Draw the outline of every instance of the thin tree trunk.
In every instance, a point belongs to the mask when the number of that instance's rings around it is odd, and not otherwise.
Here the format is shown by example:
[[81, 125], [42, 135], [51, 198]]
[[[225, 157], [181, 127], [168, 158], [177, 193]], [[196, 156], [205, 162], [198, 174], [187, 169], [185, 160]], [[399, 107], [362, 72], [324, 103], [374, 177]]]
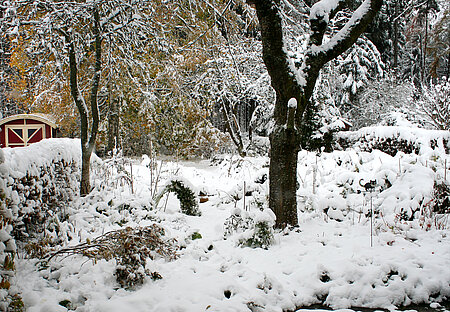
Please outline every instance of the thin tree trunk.
[[447, 70], [446, 77], [450, 77], [450, 53], [448, 54], [447, 63]]
[[114, 148], [120, 146], [120, 142], [118, 141], [119, 137], [119, 108], [118, 99], [113, 99], [111, 100], [110, 101], [109, 109], [108, 128], [108, 141], [107, 150], [108, 152], [112, 152]]
[[425, 18], [425, 31], [423, 48], [422, 59], [423, 57], [422, 64], [422, 78], [422, 85], [426, 84], [426, 63], [427, 53], [428, 33], [428, 24], [429, 26], [428, 19], [428, 13], [430, 9], [429, 6], [429, 0], [428, 0], [426, 5]]
[[242, 139], [242, 136], [239, 125], [230, 103], [228, 99], [223, 97], [222, 102], [223, 111], [225, 122], [225, 128], [229, 133], [232, 140], [236, 147], [237, 147], [238, 153], [242, 158], [246, 156]]
[[82, 161], [81, 176], [80, 193], [82, 196], [88, 194], [90, 191], [90, 161], [91, 153], [85, 149], [82, 148]]
[[393, 67], [396, 68], [398, 67], [399, 49], [399, 35], [398, 30], [399, 16], [399, 1], [395, 1], [394, 18], [394, 29], [393, 48], [393, 55], [394, 59], [393, 63]]
[[94, 7], [94, 18], [93, 29], [95, 40], [95, 56], [94, 73], [91, 88], [91, 94], [90, 98], [92, 121], [90, 132], [90, 136], [88, 138], [89, 126], [89, 113], [86, 104], [78, 86], [78, 67], [76, 61], [76, 57], [75, 44], [69, 34], [64, 34], [68, 43], [69, 49], [68, 54], [69, 54], [70, 86], [72, 97], [78, 109], [80, 116], [81, 149], [82, 155], [82, 162], [80, 188], [80, 196], [87, 195], [90, 191], [90, 160], [95, 144], [98, 130], [99, 118], [97, 99], [101, 70], [101, 51], [100, 17], [97, 7]]

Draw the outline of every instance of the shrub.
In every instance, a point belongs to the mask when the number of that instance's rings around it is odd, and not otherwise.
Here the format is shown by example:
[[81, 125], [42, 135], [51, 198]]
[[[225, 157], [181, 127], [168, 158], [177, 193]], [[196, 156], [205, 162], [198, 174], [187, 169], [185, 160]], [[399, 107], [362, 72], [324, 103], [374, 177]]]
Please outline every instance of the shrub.
[[156, 197], [154, 201], [155, 201], [155, 207], [157, 206], [160, 200], [164, 194], [172, 192], [176, 194], [177, 197], [180, 202], [180, 207], [182, 212], [187, 215], [194, 216], [199, 216], [201, 215], [195, 195], [193, 191], [187, 186], [186, 187], [186, 182], [181, 181], [177, 179], [174, 179], [170, 181]]
[[252, 219], [249, 217], [247, 212], [242, 212], [240, 208], [236, 208], [231, 215], [231, 216], [226, 219], [224, 225], [224, 237], [225, 239], [235, 233], [242, 233], [247, 230], [251, 227]]
[[443, 214], [450, 213], [450, 188], [449, 184], [444, 181], [440, 183], [436, 182], [434, 184], [433, 196], [432, 207], [433, 212], [440, 214]]
[[269, 225], [269, 221], [260, 221], [255, 223], [252, 235], [248, 238], [243, 241], [242, 240], [242, 244], [253, 248], [262, 248], [266, 249], [272, 244], [274, 239], [273, 234], [273, 227]]
[[238, 245], [254, 248], [262, 248], [266, 249], [274, 242], [273, 231], [273, 227], [275, 219], [273, 212], [269, 209], [259, 210], [261, 209], [256, 209], [249, 213], [245, 211], [241, 211], [240, 209], [235, 209], [230, 217], [226, 219], [224, 226], [224, 237], [225, 239], [235, 234], [237, 234]]
[[109, 260], [116, 259], [117, 266], [115, 273], [116, 279], [120, 286], [126, 289], [131, 289], [142, 284], [146, 276], [150, 276], [153, 280], [162, 278], [158, 272], [150, 272], [145, 268], [147, 259], [154, 259], [157, 257], [161, 257], [167, 260], [173, 260], [177, 258], [177, 252], [178, 247], [175, 239], [171, 239], [165, 238], [165, 232], [163, 228], [158, 225], [154, 224], [150, 226], [133, 228], [129, 227], [122, 229], [109, 232], [91, 241], [76, 246], [66, 247], [47, 256], [47, 262], [56, 256], [80, 254], [94, 260], [103, 259]]
[[74, 198], [78, 190], [78, 168], [77, 163], [73, 161], [69, 162], [62, 160], [56, 161], [55, 159], [50, 165], [39, 168], [39, 173], [35, 175], [28, 172], [22, 178], [14, 178], [10, 184], [12, 198], [17, 197], [9, 202], [8, 209], [18, 209], [17, 216], [14, 221], [14, 236], [18, 241], [27, 242], [33, 239], [41, 239], [49, 229], [57, 230], [58, 220], [64, 220], [67, 216], [65, 206], [67, 202]]

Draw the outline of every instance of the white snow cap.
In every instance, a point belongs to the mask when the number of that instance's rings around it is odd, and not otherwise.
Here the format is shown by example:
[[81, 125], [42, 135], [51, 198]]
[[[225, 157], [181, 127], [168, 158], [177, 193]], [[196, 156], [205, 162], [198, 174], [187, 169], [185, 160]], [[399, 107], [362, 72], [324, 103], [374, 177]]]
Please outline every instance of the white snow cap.
[[291, 98], [288, 102], [288, 108], [297, 108], [297, 100], [295, 98]]
[[329, 21], [329, 14], [338, 7], [340, 0], [323, 0], [318, 2], [313, 5], [310, 11], [310, 20], [312, 20], [322, 18], [328, 23]]

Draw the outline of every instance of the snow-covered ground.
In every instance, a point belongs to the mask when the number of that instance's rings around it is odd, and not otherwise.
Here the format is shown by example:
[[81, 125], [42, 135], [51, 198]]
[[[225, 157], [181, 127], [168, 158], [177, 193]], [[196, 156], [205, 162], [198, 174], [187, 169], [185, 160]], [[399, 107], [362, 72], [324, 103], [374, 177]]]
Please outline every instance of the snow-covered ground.
[[[137, 311], [293, 311], [297, 308], [323, 302], [333, 308], [365, 307], [393, 309], [397, 306], [424, 303], [437, 307], [450, 297], [450, 222], [447, 215], [429, 215], [426, 210], [431, 198], [434, 181], [450, 180], [450, 173], [445, 171], [444, 164], [449, 155], [441, 153], [414, 155], [399, 154], [393, 157], [378, 151], [367, 153], [352, 150], [320, 154], [301, 152], [299, 156], [299, 227], [281, 232], [275, 232], [273, 244], [267, 249], [238, 246], [243, 233], [237, 233], [224, 239], [224, 223], [233, 213], [250, 214], [265, 205], [268, 185], [264, 178], [268, 173], [268, 159], [264, 157], [243, 158], [227, 156], [212, 161], [163, 162], [159, 190], [170, 177], [177, 176], [189, 181], [197, 194], [201, 192], [208, 195], [208, 201], [199, 204], [202, 216], [188, 216], [181, 213], [178, 200], [173, 194], [162, 198], [157, 208], [151, 210], [151, 176], [147, 158], [133, 163], [133, 193], [129, 184], [112, 183], [115, 176], [96, 175], [96, 188], [89, 196], [67, 203], [70, 217], [59, 225], [67, 233], [66, 242], [71, 245], [82, 243], [109, 231], [126, 227], [145, 226], [158, 222], [166, 231], [167, 236], [175, 238], [181, 247], [178, 259], [171, 261], [160, 259], [146, 261], [150, 272], [157, 271], [163, 278], [155, 281], [148, 277], [143, 285], [132, 291], [121, 289], [115, 279], [116, 260], [93, 261], [79, 255], [53, 258], [46, 268], [36, 259], [27, 259], [20, 254], [16, 261], [17, 283], [28, 311], [68, 311], [60, 302], [77, 311]], [[375, 192], [365, 192], [359, 181], [363, 183], [373, 180], [377, 181]], [[406, 222], [414, 214], [423, 216]], [[192, 233], [201, 234], [200, 239], [193, 239]], [[373, 221], [370, 217], [371, 209], [375, 211]]]

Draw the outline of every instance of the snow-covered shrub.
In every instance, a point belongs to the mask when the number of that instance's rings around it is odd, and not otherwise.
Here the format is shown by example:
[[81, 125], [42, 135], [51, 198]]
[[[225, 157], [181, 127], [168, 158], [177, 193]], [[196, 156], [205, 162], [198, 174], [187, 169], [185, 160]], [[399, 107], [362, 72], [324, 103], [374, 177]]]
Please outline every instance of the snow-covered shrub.
[[338, 140], [338, 144], [345, 149], [356, 145], [361, 148], [362, 151], [370, 152], [375, 149], [380, 150], [392, 156], [394, 156], [400, 151], [406, 154], [418, 153], [418, 147], [413, 143], [403, 139], [399, 137], [380, 137], [376, 138], [368, 137], [363, 137], [359, 138], [357, 142], [347, 141], [347, 137], [340, 136]]
[[17, 213], [14, 226], [14, 235], [18, 240], [25, 241], [35, 238], [39, 235], [47, 231], [58, 231], [57, 227], [60, 220], [67, 217], [66, 210], [64, 206], [67, 201], [73, 199], [78, 189], [71, 186], [79, 184], [76, 182], [77, 177], [73, 175], [78, 173], [77, 163], [73, 161], [67, 162], [62, 160], [60, 161], [54, 161], [50, 166], [44, 166], [40, 168], [41, 172], [38, 176], [27, 175], [19, 179], [13, 179], [14, 182], [10, 186], [14, 200], [11, 206], [13, 210], [17, 209]]
[[260, 221], [255, 221], [252, 235], [248, 238], [242, 241], [242, 245], [254, 248], [262, 248], [266, 249], [272, 244], [274, 239], [273, 234], [273, 227], [268, 220], [258, 220]]
[[224, 227], [224, 238], [226, 239], [236, 234], [238, 245], [256, 248], [262, 248], [267, 249], [272, 244], [274, 239], [273, 234], [273, 227], [275, 223], [275, 217], [272, 211], [269, 209], [259, 210], [261, 209], [255, 209], [249, 212], [237, 208], [233, 210], [232, 215], [225, 220]]
[[79, 182], [79, 165], [78, 161], [81, 157], [79, 140], [63, 139], [52, 139], [42, 141], [23, 148], [5, 149], [1, 150], [2, 155], [0, 165], [0, 212], [1, 216], [0, 227], [0, 256], [3, 267], [2, 281], [0, 293], [1, 309], [11, 311], [24, 311], [24, 305], [17, 290], [12, 292], [14, 281], [14, 256], [16, 252], [16, 239], [20, 244], [26, 243], [24, 253], [34, 257], [41, 256], [52, 246], [61, 243], [61, 237], [60, 220], [67, 217], [66, 205], [69, 200], [73, 199], [78, 192]]
[[433, 197], [431, 201], [431, 205], [433, 212], [440, 214], [449, 213], [450, 213], [450, 185], [446, 182], [444, 181], [440, 183], [436, 182], [435, 181], [433, 193]]
[[7, 208], [10, 200], [6, 196], [6, 184], [5, 167], [1, 166], [5, 160], [3, 150], [0, 148], [0, 266], [1, 270], [0, 277], [0, 310], [5, 311], [24, 311], [24, 305], [20, 296], [20, 295], [11, 291], [11, 285], [15, 283], [14, 276], [15, 264], [14, 260], [16, 252], [16, 248], [15, 241], [11, 234], [13, 229], [12, 222], [12, 216], [11, 211]]
[[175, 251], [172, 245], [160, 239], [164, 234], [164, 230], [158, 226], [154, 225], [153, 227], [141, 228], [133, 229], [127, 228], [118, 232], [116, 239], [121, 248], [116, 249], [116, 253], [114, 256], [117, 262], [115, 274], [117, 282], [124, 288], [129, 289], [143, 284], [145, 277], [150, 276], [154, 280], [163, 278], [158, 272], [151, 272], [145, 268], [147, 258], [154, 259], [155, 250], [159, 254], [163, 254], [172, 259], [176, 257]]
[[430, 197], [426, 198], [422, 203], [420, 211], [420, 215], [418, 217], [420, 226], [427, 231], [432, 229], [445, 230], [450, 226], [450, 222], [449, 218], [450, 214], [450, 184], [446, 181], [434, 181], [433, 189]]
[[114, 148], [108, 158], [104, 160], [100, 169], [102, 171], [103, 183], [99, 186], [102, 188], [109, 187], [116, 188], [119, 186], [123, 186], [127, 185], [133, 192], [133, 182], [131, 174], [127, 169], [127, 165], [132, 165], [124, 158], [122, 149]]
[[417, 109], [425, 124], [432, 127], [433, 129], [446, 130], [450, 130], [450, 78], [445, 77], [429, 87], [424, 87]]
[[238, 208], [235, 208], [232, 213], [231, 216], [226, 219], [224, 225], [224, 237], [225, 239], [232, 235], [236, 233], [241, 233], [250, 228], [252, 221], [247, 212], [242, 210]]
[[5, 162], [0, 166], [4, 177], [5, 189], [5, 194], [7, 202], [6, 212], [13, 221], [15, 238], [24, 241], [36, 238], [41, 235], [46, 235], [58, 231], [57, 226], [60, 220], [66, 217], [66, 203], [75, 197], [79, 189], [80, 163], [81, 156], [79, 140], [67, 139], [47, 139], [24, 148], [4, 149]]
[[380, 150], [394, 157], [398, 152], [402, 152], [406, 154], [420, 154], [425, 151], [434, 150], [440, 150], [448, 154], [450, 153], [450, 134], [448, 131], [428, 130], [416, 128], [404, 127], [392, 127], [387, 126], [383, 127], [369, 127], [363, 128], [357, 131], [341, 132], [337, 134], [337, 141], [338, 147], [345, 149], [350, 147], [358, 149], [361, 151], [370, 152], [374, 150]]
[[155, 198], [155, 207], [157, 206], [160, 200], [164, 194], [172, 192], [176, 194], [177, 197], [180, 202], [180, 207], [182, 212], [187, 215], [194, 216], [200, 216], [201, 212], [199, 209], [195, 194], [192, 189], [188, 185], [190, 184], [178, 178], [175, 178], [170, 180], [170, 181]]
[[117, 282], [124, 288], [130, 289], [143, 284], [146, 276], [150, 276], [153, 279], [162, 279], [161, 275], [157, 272], [150, 272], [146, 267], [146, 263], [147, 259], [155, 259], [159, 257], [163, 258], [169, 261], [177, 258], [177, 252], [178, 247], [175, 239], [165, 237], [165, 232], [163, 228], [156, 224], [144, 227], [127, 228], [109, 232], [85, 243], [64, 248], [47, 256], [48, 261], [55, 257], [63, 255], [68, 256], [78, 254], [85, 256], [95, 261], [99, 259], [104, 259], [108, 260], [115, 259], [117, 264], [115, 274]]
[[188, 156], [193, 156], [205, 158], [209, 158], [216, 154], [221, 153], [225, 153], [233, 151], [234, 147], [228, 134], [223, 133], [218, 129], [212, 126], [209, 122], [205, 121], [196, 126], [194, 133], [196, 134], [192, 141], [190, 145], [186, 148]]

